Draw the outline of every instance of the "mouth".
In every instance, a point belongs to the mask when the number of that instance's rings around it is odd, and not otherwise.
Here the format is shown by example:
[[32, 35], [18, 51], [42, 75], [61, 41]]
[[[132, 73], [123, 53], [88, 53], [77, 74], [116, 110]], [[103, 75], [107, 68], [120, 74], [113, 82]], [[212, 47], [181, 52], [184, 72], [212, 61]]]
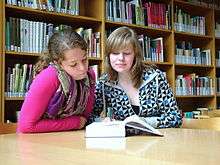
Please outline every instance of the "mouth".
[[116, 64], [116, 66], [125, 66], [127, 64]]
[[86, 77], [86, 73], [82, 74], [80, 74], [74, 78], [78, 79], [76, 80], [80, 80]]
[[85, 73], [81, 73], [83, 74], [79, 74], [79, 76], [85, 76], [87, 74]]

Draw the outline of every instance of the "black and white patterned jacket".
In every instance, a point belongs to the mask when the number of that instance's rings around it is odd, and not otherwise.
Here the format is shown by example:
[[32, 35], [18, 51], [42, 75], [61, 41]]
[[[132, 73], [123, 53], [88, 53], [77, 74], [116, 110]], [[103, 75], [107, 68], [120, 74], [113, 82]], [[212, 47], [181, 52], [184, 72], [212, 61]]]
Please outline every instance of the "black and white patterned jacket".
[[[182, 123], [182, 118], [172, 91], [163, 72], [158, 69], [151, 68], [153, 69], [143, 71], [143, 82], [139, 89], [140, 111], [139, 116], [144, 117], [146, 121], [154, 127], [158, 128], [179, 127]], [[104, 75], [100, 77], [96, 85], [96, 99], [93, 113], [91, 117], [93, 121], [97, 117], [98, 117], [103, 109], [106, 109], [108, 113], [111, 113], [115, 119], [119, 120], [123, 120], [127, 117], [136, 113], [133, 110], [128, 97], [124, 91], [117, 85], [118, 81], [110, 82], [106, 73]]]

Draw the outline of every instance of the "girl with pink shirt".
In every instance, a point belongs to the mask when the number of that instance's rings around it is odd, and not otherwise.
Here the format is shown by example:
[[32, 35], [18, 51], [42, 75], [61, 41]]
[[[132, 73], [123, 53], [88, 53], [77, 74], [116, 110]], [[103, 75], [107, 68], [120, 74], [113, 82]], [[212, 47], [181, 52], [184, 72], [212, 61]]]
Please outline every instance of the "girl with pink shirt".
[[80, 129], [84, 127], [93, 108], [95, 83], [95, 75], [93, 71], [88, 68], [87, 45], [83, 38], [75, 32], [69, 29], [69, 30], [60, 31], [53, 34], [49, 40], [48, 47], [48, 52], [41, 56], [35, 67], [36, 76], [32, 83], [22, 106], [19, 116], [18, 125], [18, 132], [25, 133], [49, 132], [73, 130]]

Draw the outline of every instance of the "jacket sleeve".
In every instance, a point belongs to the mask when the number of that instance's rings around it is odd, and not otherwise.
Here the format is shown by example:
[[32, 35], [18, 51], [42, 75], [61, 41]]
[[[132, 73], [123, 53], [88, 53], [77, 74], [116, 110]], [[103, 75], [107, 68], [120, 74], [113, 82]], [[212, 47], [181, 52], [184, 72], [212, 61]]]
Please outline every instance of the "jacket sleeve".
[[160, 113], [161, 114], [157, 117], [147, 117], [145, 118], [147, 122], [151, 125], [156, 128], [163, 128], [176, 127], [180, 127], [182, 123], [182, 119], [180, 111], [177, 105], [176, 99], [175, 98], [166, 78], [162, 72], [160, 70], [158, 77], [156, 77], [158, 81], [158, 97], [157, 102], [158, 106], [158, 110]]
[[42, 116], [46, 110], [48, 106], [50, 100], [56, 91], [59, 85], [59, 81], [56, 74], [56, 71], [51, 68], [51, 69], [46, 68], [48, 69], [43, 70], [40, 74], [38, 74], [32, 83], [27, 95], [22, 106], [19, 116], [18, 125], [18, 132], [26, 133], [45, 132], [63, 131], [68, 130], [78, 129], [80, 125], [80, 116], [72, 116], [62, 119], [43, 119]]

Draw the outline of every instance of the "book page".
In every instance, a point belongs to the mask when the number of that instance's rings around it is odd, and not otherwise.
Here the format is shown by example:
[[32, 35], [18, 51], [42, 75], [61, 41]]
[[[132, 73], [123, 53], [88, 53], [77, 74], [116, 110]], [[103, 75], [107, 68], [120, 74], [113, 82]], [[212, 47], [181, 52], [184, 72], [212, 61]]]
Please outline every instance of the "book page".
[[125, 126], [123, 121], [110, 121], [106, 122], [94, 122], [86, 126], [86, 132], [85, 137], [125, 137]]
[[156, 135], [163, 136], [163, 134], [161, 132], [154, 128], [145, 121], [145, 119], [136, 115], [133, 115], [129, 117], [124, 120], [126, 126], [137, 129], [147, 132], [151, 133]]

